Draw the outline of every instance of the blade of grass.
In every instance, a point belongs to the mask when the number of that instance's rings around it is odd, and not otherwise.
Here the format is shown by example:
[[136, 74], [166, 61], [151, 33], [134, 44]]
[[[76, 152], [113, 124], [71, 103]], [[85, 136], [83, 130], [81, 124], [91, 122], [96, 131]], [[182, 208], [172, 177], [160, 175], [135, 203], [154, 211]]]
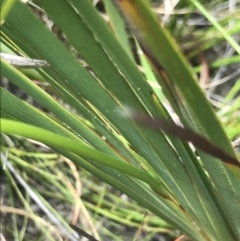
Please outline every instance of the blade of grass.
[[216, 18], [212, 17], [200, 2], [196, 0], [191, 0], [191, 1], [202, 14], [208, 19], [219, 32], [220, 33], [221, 33], [230, 45], [234, 48], [236, 52], [240, 55], [240, 47], [238, 43], [227, 33], [215, 19]]
[[1, 18], [0, 18], [1, 20], [1, 24], [0, 22], [1, 26], [4, 22], [8, 14], [11, 10], [11, 9], [15, 3], [15, 0], [6, 0], [2, 2], [1, 5], [1, 9], [0, 14]]
[[97, 161], [102, 164], [116, 169], [129, 175], [137, 178], [147, 183], [155, 190], [160, 193], [160, 194], [169, 198], [169, 194], [164, 189], [160, 188], [159, 183], [156, 179], [153, 179], [150, 175], [143, 171], [137, 169], [125, 163], [118, 159], [113, 158], [94, 149], [90, 147], [85, 144], [71, 140], [61, 136], [39, 128], [21, 123], [15, 122], [8, 120], [1, 119], [2, 129], [3, 133], [9, 134], [13, 134], [13, 133], [37, 140], [45, 143], [49, 145], [57, 146], [59, 148], [63, 148], [67, 150], [75, 153], [86, 158], [90, 158]]
[[110, 25], [113, 30], [119, 42], [123, 47], [128, 54], [131, 59], [133, 59], [131, 47], [129, 41], [129, 35], [126, 30], [124, 21], [123, 21], [118, 12], [115, 8], [111, 1], [104, 0], [104, 4], [106, 9], [106, 11], [110, 19]]

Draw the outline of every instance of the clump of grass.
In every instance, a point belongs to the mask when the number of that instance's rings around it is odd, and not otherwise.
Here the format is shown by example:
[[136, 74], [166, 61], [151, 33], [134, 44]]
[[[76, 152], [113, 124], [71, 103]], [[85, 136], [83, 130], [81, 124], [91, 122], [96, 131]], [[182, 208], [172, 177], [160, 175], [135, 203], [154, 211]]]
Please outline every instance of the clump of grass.
[[[154, 117], [159, 117], [182, 124], [207, 137], [214, 143], [233, 156], [234, 152], [227, 137], [233, 141], [238, 138], [240, 101], [237, 97], [240, 89], [238, 69], [228, 76], [228, 69], [236, 69], [240, 61], [240, 52], [237, 42], [239, 29], [237, 8], [226, 7], [227, 2], [202, 4], [194, 0], [190, 2], [181, 1], [175, 6], [162, 8], [155, 5], [154, 9], [165, 28], [161, 28], [142, 1], [129, 1], [129, 6], [116, 7], [109, 1], [100, 1], [105, 7], [104, 17], [111, 29], [105, 23], [89, 2], [65, 1], [51, 1], [39, 0], [38, 5], [29, 3], [33, 10], [39, 9], [37, 17], [18, 1], [15, 5], [3, 5], [3, 44], [7, 52], [24, 53], [34, 58], [45, 59], [52, 65], [49, 69], [36, 71], [15, 70], [3, 62], [3, 73], [7, 78], [44, 107], [33, 107], [1, 88], [3, 99], [1, 110], [4, 118], [17, 120], [40, 127], [79, 143], [79, 149], [86, 144], [93, 150], [89, 153], [60, 148], [49, 134], [48, 141], [52, 149], [21, 137], [2, 135], [1, 151], [7, 188], [4, 192], [2, 211], [7, 224], [3, 236], [18, 240], [31, 240], [33, 235], [36, 240], [78, 240], [78, 234], [70, 228], [69, 223], [75, 224], [99, 240], [150, 240], [158, 233], [166, 233], [172, 238], [189, 236], [191, 240], [232, 240], [240, 236], [236, 224], [239, 219], [237, 205], [232, 201], [239, 198], [239, 181], [225, 165], [195, 148], [198, 156], [184, 140], [143, 128], [117, 114], [119, 108], [126, 113], [125, 105]], [[55, 23], [63, 33], [64, 45], [37, 20], [42, 15], [48, 27]], [[193, 74], [200, 78], [200, 84], [215, 111], [215, 115], [201, 91]], [[179, 45], [180, 53], [171, 37], [164, 33], [166, 28]], [[153, 34], [149, 33], [152, 25], [145, 27], [150, 22], [157, 25]], [[216, 114], [223, 123], [226, 135], [218, 122]], [[190, 101], [191, 94], [198, 96], [199, 103], [194, 98]], [[127, 228], [134, 230], [130, 235], [125, 234]], [[125, 19], [118, 13], [119, 8], [121, 14], [125, 12]], [[183, 82], [188, 80], [193, 89]], [[13, 129], [10, 134], [16, 134], [18, 130]]]

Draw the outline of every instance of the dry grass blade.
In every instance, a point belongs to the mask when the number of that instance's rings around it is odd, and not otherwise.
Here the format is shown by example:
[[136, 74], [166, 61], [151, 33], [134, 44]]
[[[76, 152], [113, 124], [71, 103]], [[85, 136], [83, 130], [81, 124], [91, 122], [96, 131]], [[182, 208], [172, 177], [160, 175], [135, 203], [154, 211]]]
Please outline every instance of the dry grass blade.
[[191, 142], [194, 146], [215, 157], [219, 158], [224, 161], [224, 162], [232, 165], [238, 167], [240, 167], [240, 161], [235, 158], [224, 151], [220, 148], [215, 145], [202, 136], [189, 129], [184, 128], [175, 124], [169, 122], [162, 119], [159, 119], [155, 120], [148, 116], [138, 113], [133, 113], [134, 112], [130, 113], [130, 115], [135, 121], [148, 127], [156, 129], [160, 129], [167, 133], [168, 134], [178, 136], [180, 139]]
[[87, 238], [91, 241], [99, 241], [96, 239], [95, 238], [84, 231], [76, 226], [70, 223], [69, 222], [69, 226], [75, 230], [77, 232]]
[[32, 59], [27, 58], [14, 55], [2, 53], [0, 53], [0, 58], [3, 59], [13, 66], [17, 68], [38, 68], [49, 67], [49, 64], [45, 61], [44, 60]]

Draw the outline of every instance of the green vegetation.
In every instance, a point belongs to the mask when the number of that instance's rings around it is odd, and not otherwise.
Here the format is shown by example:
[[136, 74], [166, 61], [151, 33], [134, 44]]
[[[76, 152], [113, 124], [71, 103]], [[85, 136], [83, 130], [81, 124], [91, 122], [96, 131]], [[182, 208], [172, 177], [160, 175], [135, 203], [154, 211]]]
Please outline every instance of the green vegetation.
[[[32, 240], [30, 227], [34, 221], [38, 231], [34, 231], [35, 240], [78, 240], [77, 234], [67, 223], [72, 223], [89, 233], [98, 240], [103, 240], [107, 237], [113, 240], [150, 240], [157, 232], [165, 233], [174, 239], [206, 241], [240, 240], [240, 205], [240, 171], [238, 165], [231, 165], [225, 160], [221, 160], [178, 137], [149, 127], [147, 123], [140, 125], [137, 119], [132, 120], [129, 110], [156, 119], [163, 119], [171, 123], [178, 123], [204, 137], [234, 158], [238, 158], [231, 142], [239, 137], [240, 123], [240, 99], [236, 97], [240, 89], [239, 79], [228, 89], [227, 94], [215, 94], [214, 90], [224, 68], [240, 63], [240, 47], [238, 43], [240, 25], [238, 8], [223, 8], [227, 2], [202, 4], [196, 0], [181, 1], [172, 9], [165, 10], [162, 20], [156, 14], [161, 8], [151, 8], [148, 2], [143, 0], [103, 1], [106, 13], [102, 16], [91, 1], [66, 0], [39, 0], [25, 4], [19, 1], [1, 0], [1, 48], [4, 52], [47, 61], [50, 66], [42, 69], [18, 69], [1, 59], [1, 75], [27, 95], [31, 104], [1, 86], [1, 160], [5, 175], [6, 193], [1, 211], [11, 219], [11, 225], [7, 225], [4, 234], [16, 240]], [[226, 45], [229, 53], [212, 58], [213, 48], [222, 48]], [[201, 28], [187, 23], [198, 18], [194, 14], [201, 17], [207, 24]], [[134, 228], [135, 235], [130, 238], [124, 234], [124, 227]], [[52, 24], [60, 29], [61, 36], [53, 29]], [[222, 98], [216, 100], [215, 95]], [[61, 214], [61, 204], [64, 208]], [[229, 78], [236, 78], [237, 74]]]

